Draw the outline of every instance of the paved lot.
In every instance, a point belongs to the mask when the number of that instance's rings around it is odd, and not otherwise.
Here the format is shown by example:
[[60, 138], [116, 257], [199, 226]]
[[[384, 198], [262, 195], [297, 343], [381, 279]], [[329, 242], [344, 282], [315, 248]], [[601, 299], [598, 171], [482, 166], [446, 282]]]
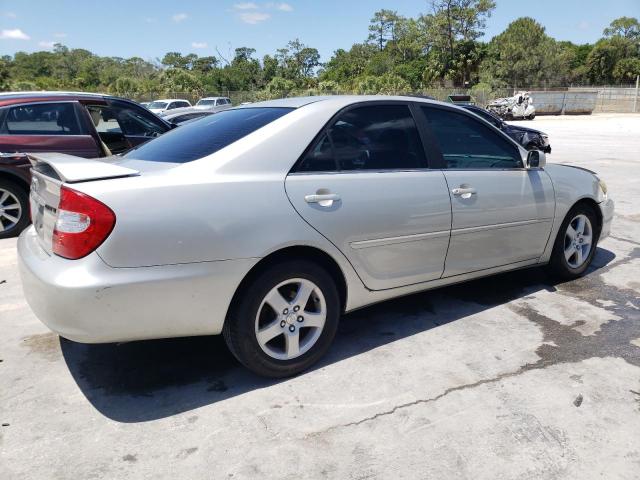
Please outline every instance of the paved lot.
[[57, 338], [35, 319], [23, 299], [16, 271], [15, 240], [0, 240], [0, 422], [9, 425], [0, 427], [0, 479], [179, 478], [334, 478], [338, 479], [401, 478], [545, 479], [570, 478], [639, 478], [640, 465], [640, 115], [601, 115], [590, 117], [540, 118], [526, 124], [549, 132], [554, 150], [549, 161], [576, 164], [601, 172], [618, 204], [611, 238], [601, 244], [592, 269], [583, 280], [552, 285], [539, 270], [521, 271], [385, 303], [346, 316], [328, 358], [314, 370], [293, 379], [275, 382], [257, 378], [238, 366], [219, 338], [184, 339], [89, 347]]

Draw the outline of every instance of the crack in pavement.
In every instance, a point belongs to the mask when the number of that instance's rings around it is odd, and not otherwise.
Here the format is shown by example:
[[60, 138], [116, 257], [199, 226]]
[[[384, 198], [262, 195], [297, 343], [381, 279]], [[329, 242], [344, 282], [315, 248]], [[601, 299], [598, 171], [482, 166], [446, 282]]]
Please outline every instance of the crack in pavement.
[[[605, 284], [601, 277], [604, 273], [640, 257], [640, 248], [635, 248], [628, 256], [576, 280], [559, 285], [556, 290], [605, 310], [615, 313], [622, 319], [605, 323], [595, 335], [585, 336], [574, 329], [575, 325], [564, 325], [547, 316], [543, 315], [527, 304], [526, 294], [520, 297], [524, 304], [508, 304], [507, 308], [524, 317], [539, 326], [543, 334], [543, 341], [535, 350], [539, 358], [535, 363], [528, 363], [514, 371], [506, 372], [491, 378], [449, 388], [434, 397], [419, 399], [397, 405], [389, 409], [359, 420], [333, 426], [307, 435], [306, 437], [316, 437], [338, 429], [358, 426], [394, 414], [400, 410], [438, 401], [452, 393], [498, 382], [506, 378], [515, 377], [532, 370], [543, 369], [553, 365], [579, 362], [587, 359], [611, 357], [621, 358], [633, 365], [640, 367], [640, 348], [630, 343], [634, 339], [640, 337], [640, 312], [628, 304], [629, 299], [636, 295], [635, 291]], [[604, 298], [611, 301], [612, 305], [604, 306], [596, 300]], [[456, 299], [455, 292], [447, 295]], [[493, 306], [502, 305], [500, 301]]]

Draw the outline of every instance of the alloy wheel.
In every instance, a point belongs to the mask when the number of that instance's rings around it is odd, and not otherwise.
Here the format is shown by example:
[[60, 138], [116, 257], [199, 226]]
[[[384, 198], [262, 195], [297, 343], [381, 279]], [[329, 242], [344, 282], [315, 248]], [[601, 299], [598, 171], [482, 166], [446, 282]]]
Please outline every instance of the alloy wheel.
[[280, 283], [269, 291], [262, 301], [258, 309], [255, 321], [255, 332], [258, 343], [263, 351], [272, 358], [279, 360], [289, 360], [299, 357], [311, 349], [321, 336], [327, 315], [327, 307], [323, 293], [317, 285], [309, 280], [301, 278], [293, 278]]
[[564, 254], [568, 265], [572, 268], [576, 269], [582, 266], [587, 260], [592, 249], [593, 235], [593, 231], [591, 223], [588, 217], [582, 213], [573, 218], [567, 227], [564, 240]]
[[11, 230], [18, 224], [22, 215], [22, 208], [18, 199], [11, 191], [0, 188], [0, 232]]

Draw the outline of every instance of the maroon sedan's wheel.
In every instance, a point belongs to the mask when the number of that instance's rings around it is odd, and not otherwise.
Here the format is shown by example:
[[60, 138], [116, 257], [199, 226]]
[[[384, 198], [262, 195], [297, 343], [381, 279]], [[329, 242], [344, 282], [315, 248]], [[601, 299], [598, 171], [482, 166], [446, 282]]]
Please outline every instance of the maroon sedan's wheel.
[[0, 179], [0, 239], [17, 236], [29, 223], [29, 207], [28, 196], [25, 190], [14, 182]]

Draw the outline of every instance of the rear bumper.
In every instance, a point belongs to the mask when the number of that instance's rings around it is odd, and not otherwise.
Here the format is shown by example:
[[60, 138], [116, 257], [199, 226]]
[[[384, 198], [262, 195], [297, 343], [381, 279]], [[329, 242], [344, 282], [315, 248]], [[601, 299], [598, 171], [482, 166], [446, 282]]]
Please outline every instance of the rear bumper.
[[221, 332], [228, 307], [238, 285], [258, 259], [246, 259], [134, 268], [111, 268], [95, 252], [80, 260], [70, 260], [48, 255], [40, 246], [34, 230], [31, 226], [21, 234], [18, 243], [18, 257], [25, 298], [38, 318], [52, 330], [65, 338], [84, 343], [99, 343], [185, 336], [217, 334]]
[[614, 214], [614, 201], [610, 198], [609, 198], [599, 204], [600, 209], [602, 214], [603, 221], [602, 228], [600, 234], [599, 240], [602, 240], [610, 235], [611, 226]]

